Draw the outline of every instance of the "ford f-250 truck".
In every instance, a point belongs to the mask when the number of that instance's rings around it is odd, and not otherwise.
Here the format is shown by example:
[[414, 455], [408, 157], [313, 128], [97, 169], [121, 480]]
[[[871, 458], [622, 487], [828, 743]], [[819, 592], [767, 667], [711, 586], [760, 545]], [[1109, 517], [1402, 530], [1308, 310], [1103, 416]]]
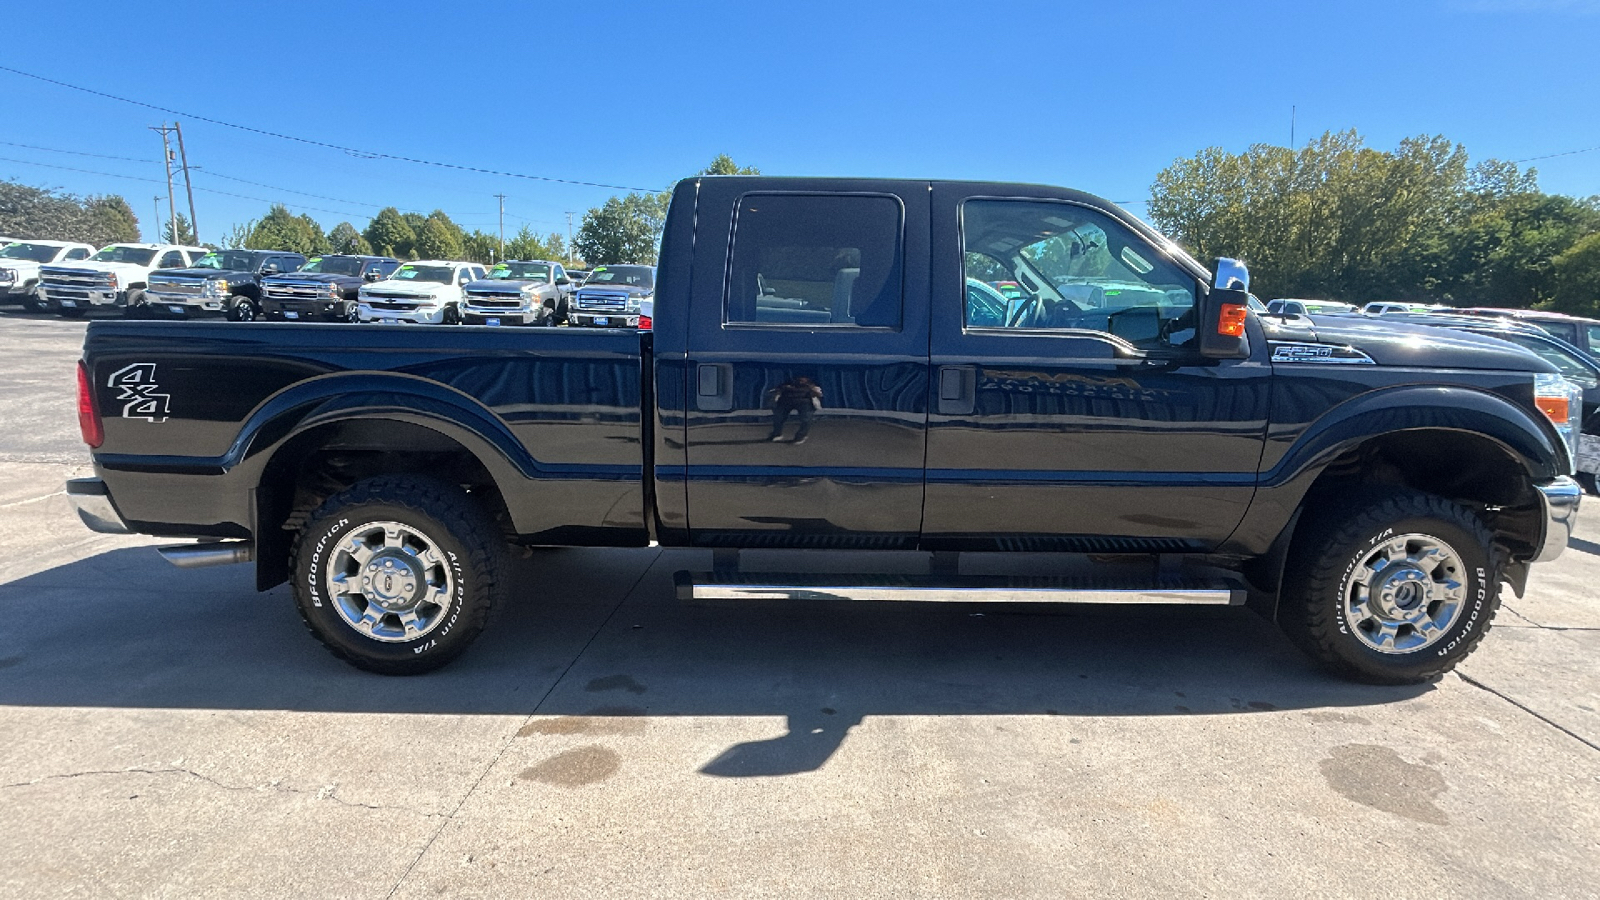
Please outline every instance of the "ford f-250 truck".
[[[1053, 187], [920, 181], [706, 177], [680, 182], [671, 198], [650, 333], [615, 329], [345, 329], [324, 325], [98, 322], [89, 325], [80, 373], [79, 419], [98, 474], [67, 489], [90, 527], [200, 540], [161, 551], [180, 566], [253, 560], [259, 589], [287, 581], [309, 628], [337, 655], [367, 670], [401, 674], [431, 670], [464, 651], [506, 593], [508, 545], [712, 547], [712, 571], [677, 575], [688, 598], [799, 598], [1255, 605], [1328, 667], [1371, 682], [1408, 683], [1448, 670], [1477, 644], [1495, 614], [1502, 582], [1521, 592], [1532, 563], [1557, 556], [1568, 540], [1581, 494], [1571, 475], [1573, 389], [1537, 356], [1495, 339], [1423, 327], [1366, 328], [1265, 315], [1251, 304], [1244, 268], [1223, 260], [1216, 276], [1136, 218], [1098, 197]], [[931, 552], [925, 576], [761, 575], [739, 569], [741, 547]], [[961, 573], [964, 552], [1055, 553], [1066, 576], [1001, 577]], [[1024, 290], [994, 311], [969, 288], [999, 270]]]
[[263, 278], [282, 273], [295, 271], [306, 263], [306, 257], [295, 252], [233, 249], [213, 251], [200, 258], [189, 268], [165, 270], [151, 274], [146, 292], [146, 306], [151, 312], [161, 316], [191, 317], [208, 313], [223, 314], [232, 321], [252, 321], [260, 316]]

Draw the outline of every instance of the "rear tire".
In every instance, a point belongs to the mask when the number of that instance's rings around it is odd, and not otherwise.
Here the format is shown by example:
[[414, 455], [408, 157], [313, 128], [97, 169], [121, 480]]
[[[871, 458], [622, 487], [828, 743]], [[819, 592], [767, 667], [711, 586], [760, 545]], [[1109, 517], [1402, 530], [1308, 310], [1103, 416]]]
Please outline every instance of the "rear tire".
[[462, 321], [461, 313], [458, 307], [451, 305], [444, 308], [441, 321], [445, 325], [460, 325]]
[[328, 499], [314, 512], [294, 543], [290, 560], [296, 606], [311, 632], [337, 657], [365, 670], [392, 675], [417, 674], [437, 669], [463, 653], [484, 629], [491, 611], [503, 598], [507, 562], [503, 535], [483, 507], [455, 485], [423, 476], [381, 476], [360, 482]]
[[38, 313], [47, 311], [47, 305], [41, 298], [38, 284], [36, 283], [27, 288], [23, 295], [22, 304], [24, 311]]
[[1279, 625], [1301, 649], [1333, 671], [1356, 680], [1379, 684], [1412, 684], [1447, 672], [1474, 649], [1488, 629], [1498, 607], [1501, 559], [1490, 531], [1472, 510], [1443, 498], [1405, 489], [1362, 495], [1336, 506], [1302, 526], [1289, 555], [1279, 607]]

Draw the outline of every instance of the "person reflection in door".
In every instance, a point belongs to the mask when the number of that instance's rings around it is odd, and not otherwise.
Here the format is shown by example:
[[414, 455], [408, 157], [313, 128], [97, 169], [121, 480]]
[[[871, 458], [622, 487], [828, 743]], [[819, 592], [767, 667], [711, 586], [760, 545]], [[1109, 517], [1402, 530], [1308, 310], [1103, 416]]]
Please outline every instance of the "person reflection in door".
[[800, 425], [792, 443], [802, 444], [807, 438], [815, 412], [822, 407], [823, 390], [807, 376], [797, 376], [768, 391], [768, 401], [773, 410], [773, 425], [768, 441], [777, 442], [782, 441], [784, 428], [790, 415], [797, 414]]

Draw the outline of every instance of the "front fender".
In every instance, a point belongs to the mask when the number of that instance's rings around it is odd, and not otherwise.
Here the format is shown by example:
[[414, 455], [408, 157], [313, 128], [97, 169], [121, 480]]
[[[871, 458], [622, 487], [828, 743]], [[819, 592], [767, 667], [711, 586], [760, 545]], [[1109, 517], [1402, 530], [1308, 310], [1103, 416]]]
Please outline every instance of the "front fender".
[[1333, 408], [1304, 428], [1278, 462], [1259, 476], [1257, 494], [1239, 526], [1220, 551], [1253, 556], [1264, 554], [1281, 536], [1318, 477], [1335, 459], [1378, 437], [1418, 431], [1454, 432], [1489, 440], [1520, 467], [1531, 485], [1566, 473], [1567, 451], [1559, 436], [1543, 418], [1495, 393], [1466, 387], [1434, 385], [1402, 385], [1361, 394]]

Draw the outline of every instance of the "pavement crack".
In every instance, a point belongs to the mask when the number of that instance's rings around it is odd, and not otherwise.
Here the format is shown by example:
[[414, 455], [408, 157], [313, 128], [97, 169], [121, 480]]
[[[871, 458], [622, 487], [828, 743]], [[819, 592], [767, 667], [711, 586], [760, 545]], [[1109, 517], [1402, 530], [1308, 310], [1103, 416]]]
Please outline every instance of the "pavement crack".
[[257, 793], [267, 792], [302, 795], [313, 795], [320, 800], [329, 800], [346, 807], [376, 810], [406, 812], [425, 817], [443, 817], [444, 813], [422, 810], [410, 807], [365, 803], [347, 800], [339, 796], [337, 785], [326, 785], [314, 790], [290, 786], [274, 781], [258, 785], [243, 785], [229, 784], [185, 767], [168, 767], [158, 768], [130, 767], [121, 769], [89, 770], [43, 776], [32, 780], [0, 784], [0, 790], [41, 784], [54, 781], [103, 776], [132, 775], [149, 775], [154, 776], [173, 775], [190, 777], [227, 791]]
[[1517, 700], [1500, 691], [1464, 674], [1457, 670], [1456, 674], [1464, 682], [1499, 698], [1596, 751], [1600, 751], [1600, 745], [1588, 739]]
[[48, 494], [4, 503], [0, 503], [0, 509], [9, 509], [46, 500], [58, 496], [65, 495], [65, 490], [59, 490]]

